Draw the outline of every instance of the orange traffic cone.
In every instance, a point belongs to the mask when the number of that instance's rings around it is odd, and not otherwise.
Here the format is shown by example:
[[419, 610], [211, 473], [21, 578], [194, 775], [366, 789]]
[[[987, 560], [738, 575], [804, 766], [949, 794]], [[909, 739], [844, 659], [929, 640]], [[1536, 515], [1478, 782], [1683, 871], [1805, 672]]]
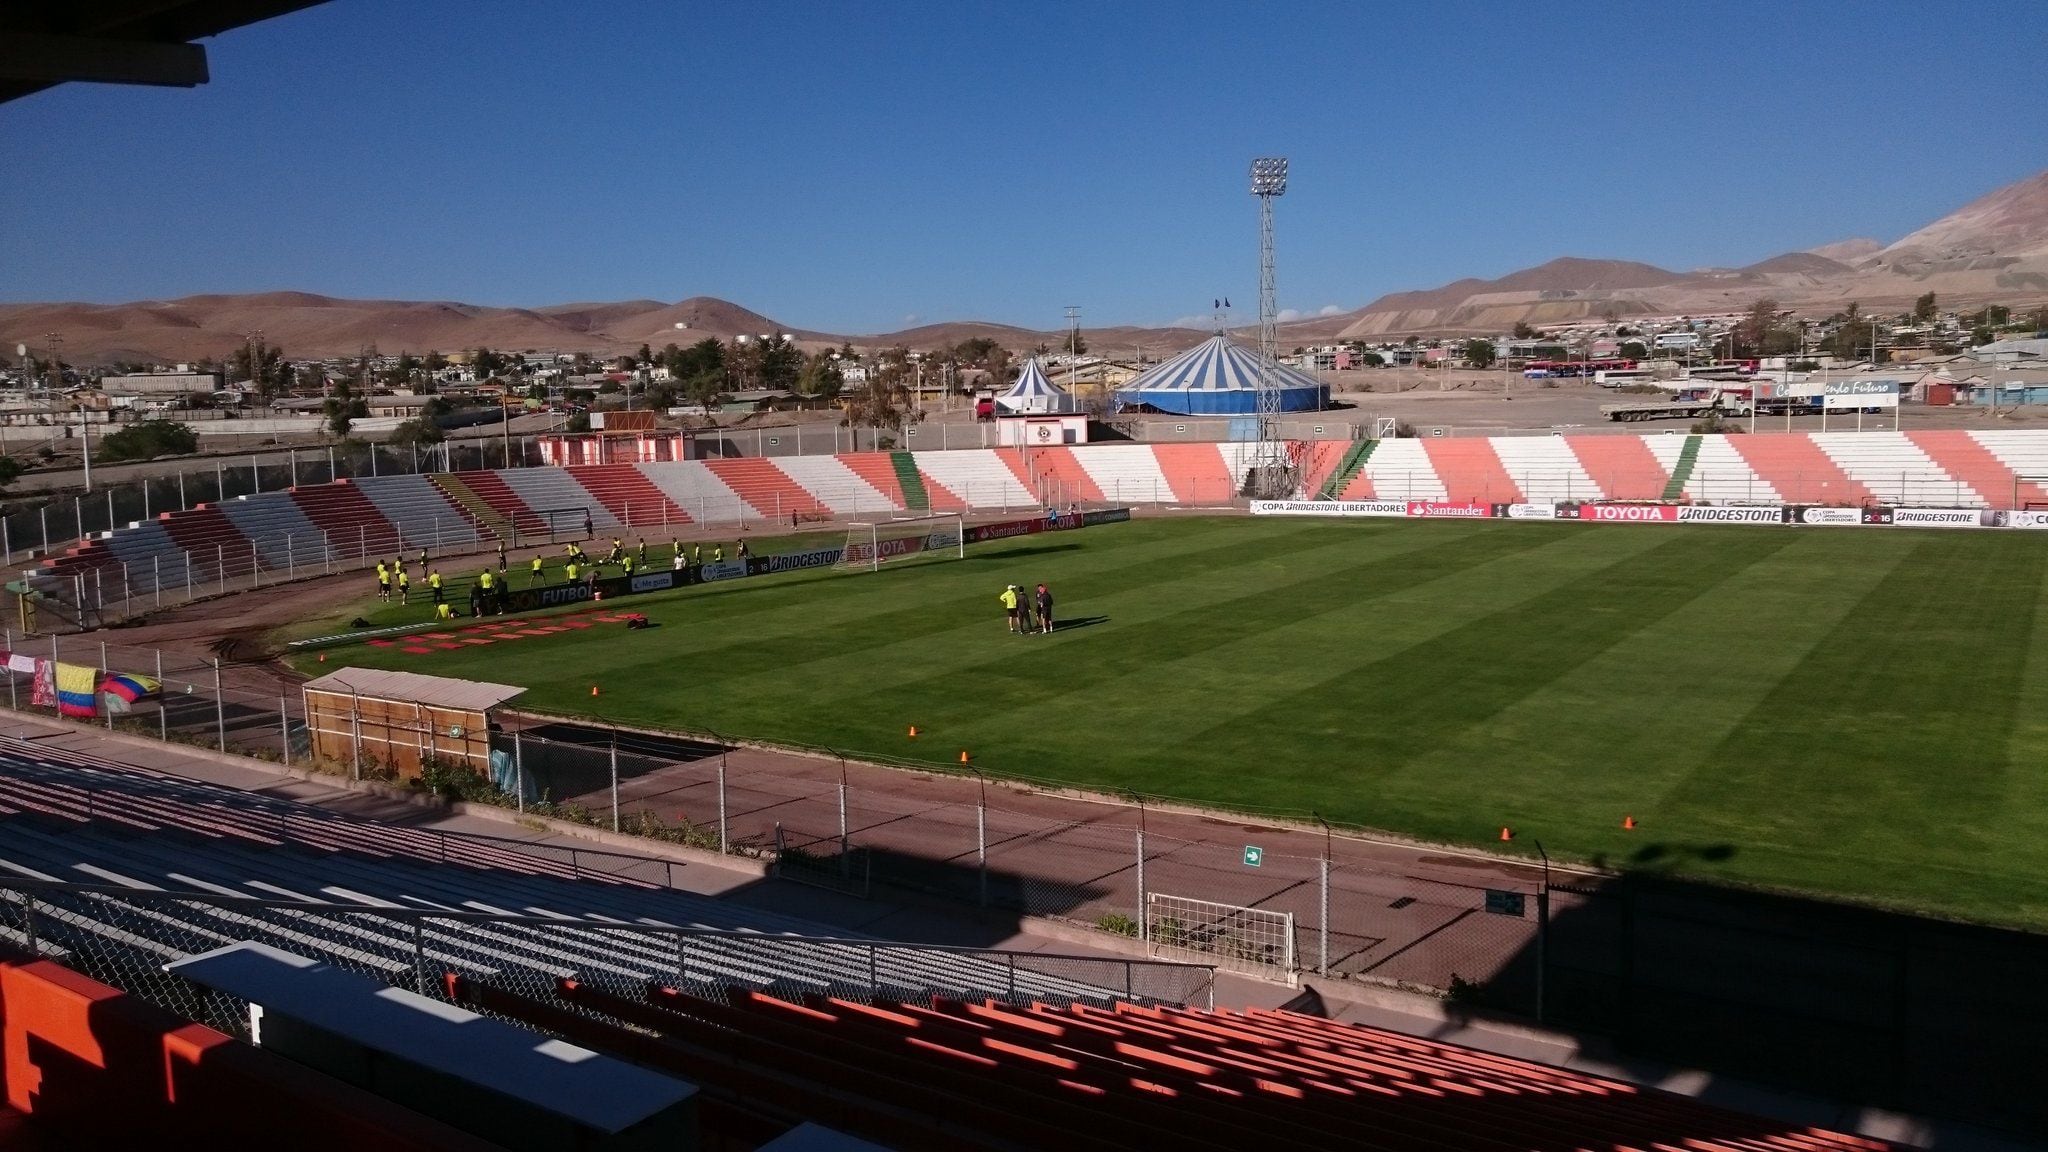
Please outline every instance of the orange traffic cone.
[[1513, 837], [1512, 830], [1507, 826], [1502, 826], [1499, 835], [1499, 840], [1503, 842], [1512, 841]]
[[908, 728], [908, 737], [913, 738], [917, 737], [919, 733], [918, 729], [916, 725], [910, 725]]
[[327, 658], [324, 652], [319, 654], [318, 661], [324, 663]]
[[967, 750], [960, 751], [958, 761], [963, 764], [970, 762], [970, 756]]
[[593, 684], [590, 690], [590, 694], [592, 697], [596, 697], [600, 695], [600, 686]]
[[1632, 815], [1625, 815], [1622, 825], [1624, 830], [1634, 830], [1637, 825]]

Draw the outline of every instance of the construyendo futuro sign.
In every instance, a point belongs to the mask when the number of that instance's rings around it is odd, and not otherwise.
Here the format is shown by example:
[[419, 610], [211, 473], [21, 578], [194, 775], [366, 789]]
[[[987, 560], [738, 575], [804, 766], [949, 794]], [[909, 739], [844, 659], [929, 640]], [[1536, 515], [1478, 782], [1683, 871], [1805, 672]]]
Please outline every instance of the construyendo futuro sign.
[[2048, 530], [2048, 511], [1971, 508], [1913, 508], [1878, 506], [1850, 507], [1802, 505], [1696, 505], [1692, 504], [1567, 502], [1552, 504], [1470, 504], [1446, 501], [1296, 501], [1251, 501], [1251, 513], [1266, 516], [1395, 517], [1426, 519], [1482, 517], [1524, 520], [1549, 520], [1615, 523], [1669, 523], [1854, 527], [1871, 526], [1930, 528], [2000, 528]]

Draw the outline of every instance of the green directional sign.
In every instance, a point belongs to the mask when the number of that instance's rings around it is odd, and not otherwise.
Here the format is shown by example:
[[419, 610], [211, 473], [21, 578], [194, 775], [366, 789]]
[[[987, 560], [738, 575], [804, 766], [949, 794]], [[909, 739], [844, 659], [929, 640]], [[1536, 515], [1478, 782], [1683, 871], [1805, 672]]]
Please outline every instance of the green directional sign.
[[1249, 867], [1261, 867], [1263, 859], [1263, 850], [1260, 846], [1246, 845], [1243, 850], [1243, 864]]

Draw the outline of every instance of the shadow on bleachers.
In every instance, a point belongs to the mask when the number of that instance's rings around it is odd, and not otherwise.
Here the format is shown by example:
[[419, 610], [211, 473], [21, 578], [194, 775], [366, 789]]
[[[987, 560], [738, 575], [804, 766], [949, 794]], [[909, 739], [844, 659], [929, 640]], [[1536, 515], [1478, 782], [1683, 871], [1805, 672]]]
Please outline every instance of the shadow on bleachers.
[[1540, 959], [1543, 1018], [1548, 1024], [1611, 1037], [1625, 1057], [1691, 1067], [1843, 1101], [2038, 1135], [2048, 1131], [2048, 1100], [2034, 1088], [2037, 1068], [2048, 1066], [2048, 1005], [2037, 974], [2048, 969], [2048, 936], [1686, 879], [1670, 871], [1693, 861], [1727, 859], [1730, 847], [1652, 842], [1631, 853], [1620, 876], [1594, 885], [1554, 884], [1549, 895], [1549, 930], [1482, 982], [1452, 989], [1452, 1002], [1480, 1014], [1501, 1010], [1527, 1017], [1537, 1002]]

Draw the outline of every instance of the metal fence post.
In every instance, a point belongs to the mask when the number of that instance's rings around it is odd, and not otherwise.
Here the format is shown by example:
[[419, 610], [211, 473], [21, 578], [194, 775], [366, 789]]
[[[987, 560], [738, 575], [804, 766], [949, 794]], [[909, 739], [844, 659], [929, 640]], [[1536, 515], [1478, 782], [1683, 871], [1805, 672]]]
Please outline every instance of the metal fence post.
[[977, 803], [977, 850], [978, 872], [978, 904], [985, 909], [988, 905], [988, 889], [985, 780], [977, 770], [976, 774], [981, 786], [981, 793]]
[[620, 831], [620, 809], [617, 740], [617, 734], [615, 729], [611, 735], [609, 758], [610, 772], [610, 785], [612, 816], [612, 831], [616, 833]]
[[1140, 814], [1140, 823], [1136, 833], [1137, 861], [1136, 868], [1138, 937], [1141, 942], [1149, 942], [1149, 930], [1146, 920], [1146, 907], [1144, 867], [1146, 854], [1145, 842], [1144, 810], [1141, 803], [1139, 810]]
[[413, 963], [415, 979], [415, 991], [422, 995], [426, 993], [421, 921], [416, 917], [412, 922]]
[[[18, 689], [15, 677], [11, 668], [7, 673], [10, 701], [10, 709], [19, 711], [18, 694]], [[11, 653], [14, 647], [12, 640], [11, 627], [5, 631], [7, 650]]]
[[220, 750], [226, 752], [224, 709], [219, 658], [213, 659], [214, 681], [214, 688], [216, 700], [216, 710], [217, 732]]
[[1320, 863], [1319, 930], [1319, 974], [1325, 977], [1329, 974], [1330, 875], [1331, 849], [1331, 829], [1327, 822], [1317, 813], [1312, 813], [1324, 831], [1324, 849]]
[[517, 812], [523, 814], [524, 808], [523, 798], [524, 788], [523, 761], [523, 743], [519, 729], [513, 729], [515, 781], [515, 807]]
[[281, 742], [283, 755], [283, 762], [286, 767], [291, 767], [291, 749], [289, 732], [288, 696], [281, 693], [280, 698]]
[[156, 649], [155, 654], [156, 677], [159, 687], [159, 714], [160, 740], [168, 743], [168, 690], [164, 682], [162, 649]]
[[719, 850], [721, 855], [729, 853], [727, 829], [726, 753], [722, 748], [717, 774], [718, 826]]
[[1325, 977], [1329, 976], [1329, 935], [1330, 861], [1327, 855], [1320, 860], [1319, 942], [1319, 974]]

